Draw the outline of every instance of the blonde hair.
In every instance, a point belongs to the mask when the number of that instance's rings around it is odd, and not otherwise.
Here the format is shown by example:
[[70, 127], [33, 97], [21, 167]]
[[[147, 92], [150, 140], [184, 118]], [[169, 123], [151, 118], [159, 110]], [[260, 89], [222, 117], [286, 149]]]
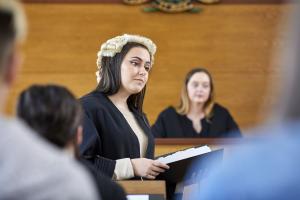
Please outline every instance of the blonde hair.
[[2, 82], [4, 72], [6, 69], [7, 63], [11, 53], [15, 48], [15, 44], [20, 43], [25, 37], [26, 29], [26, 25], [23, 11], [21, 6], [18, 1], [12, 0], [0, 0], [0, 15], [1, 19], [0, 24], [0, 82]]
[[200, 72], [204, 73], [209, 77], [210, 83], [210, 94], [208, 99], [206, 103], [205, 101], [204, 110], [205, 117], [208, 121], [212, 116], [213, 115], [212, 110], [215, 102], [214, 101], [214, 95], [215, 97], [214, 91], [214, 87], [212, 77], [211, 75], [206, 69], [202, 68], [195, 68], [190, 71], [187, 74], [183, 83], [182, 89], [181, 91], [180, 102], [179, 106], [177, 106], [176, 110], [178, 114], [185, 115], [189, 112], [190, 108], [190, 101], [188, 95], [187, 89], [187, 85], [191, 78], [194, 74]]
[[21, 5], [18, 0], [0, 0], [0, 10], [3, 11], [10, 13], [13, 17], [13, 25], [15, 32], [16, 36], [15, 37], [18, 42], [23, 41], [25, 38], [27, 31], [27, 27], [25, 15]]

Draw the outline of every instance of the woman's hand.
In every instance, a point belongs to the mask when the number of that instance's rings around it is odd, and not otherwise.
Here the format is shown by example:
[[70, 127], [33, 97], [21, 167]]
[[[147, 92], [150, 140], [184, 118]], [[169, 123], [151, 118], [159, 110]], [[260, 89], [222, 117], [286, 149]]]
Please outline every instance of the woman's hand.
[[136, 159], [131, 159], [131, 161], [133, 168], [135, 176], [139, 176], [144, 177], [148, 179], [155, 179], [158, 174], [163, 172], [167, 169], [169, 169], [169, 166], [160, 162], [159, 161], [145, 158], [138, 158]]

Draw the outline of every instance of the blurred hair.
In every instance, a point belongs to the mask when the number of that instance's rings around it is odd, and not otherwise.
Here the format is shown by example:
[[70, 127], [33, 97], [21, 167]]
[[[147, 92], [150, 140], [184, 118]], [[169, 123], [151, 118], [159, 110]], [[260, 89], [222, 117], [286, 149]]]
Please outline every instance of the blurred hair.
[[26, 32], [26, 28], [25, 17], [22, 9], [17, 0], [0, 0], [0, 74], [2, 74], [5, 69], [6, 65], [6, 63], [12, 51], [16, 41], [21, 41], [24, 37]]
[[66, 88], [61, 86], [53, 85], [34, 85], [23, 91], [20, 95], [17, 106], [17, 115], [29, 125], [33, 129], [39, 134], [46, 139], [60, 148], [64, 148], [69, 143], [76, 139], [77, 128], [81, 125], [82, 121], [82, 115], [83, 115], [81, 106], [72, 93]]
[[278, 50], [279, 56], [279, 63], [281, 67], [281, 74], [283, 78], [282, 85], [280, 92], [278, 104], [272, 111], [272, 120], [289, 121], [300, 120], [300, 94], [299, 90], [300, 80], [300, 55], [299, 57], [300, 49], [300, 6], [299, 2], [293, 2], [295, 3], [288, 19], [289, 20], [285, 27], [280, 27], [289, 31], [289, 37], [285, 38], [286, 44], [283, 49]]
[[202, 68], [194, 68], [188, 72], [183, 83], [182, 90], [181, 89], [180, 103], [176, 110], [179, 114], [185, 115], [189, 112], [190, 108], [190, 100], [188, 95], [187, 86], [191, 78], [195, 73], [200, 73], [198, 72], [204, 73], [209, 77], [210, 85], [210, 94], [208, 99], [207, 102], [205, 102], [204, 108], [205, 118], [208, 119], [212, 116], [212, 109], [214, 105], [214, 98], [215, 94], [214, 90], [214, 86], [211, 74], [206, 69]]

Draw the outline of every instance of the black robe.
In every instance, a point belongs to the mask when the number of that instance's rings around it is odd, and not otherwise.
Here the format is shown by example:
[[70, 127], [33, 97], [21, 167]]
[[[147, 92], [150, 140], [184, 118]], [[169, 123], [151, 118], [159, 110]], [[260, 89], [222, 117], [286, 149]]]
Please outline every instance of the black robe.
[[86, 160], [80, 159], [79, 162], [86, 167], [86, 168], [90, 173], [94, 179], [94, 181], [97, 187], [99, 194], [100, 195], [102, 200], [127, 200], [125, 191], [123, 189], [120, 185], [113, 181], [108, 177], [101, 173], [97, 172], [92, 164]]
[[181, 138], [188, 137], [186, 138], [197, 137], [207, 138], [230, 137], [240, 137], [241, 135], [240, 129], [227, 109], [216, 103], [215, 102], [212, 112], [212, 117], [208, 119], [204, 118], [200, 121], [202, 128], [201, 132], [197, 133], [193, 127], [193, 122], [184, 115], [178, 114], [173, 107], [169, 107], [163, 111], [159, 114], [158, 118], [152, 127], [152, 132], [155, 137], [162, 138]]
[[[95, 166], [96, 170], [102, 172], [112, 178], [114, 171], [117, 159], [128, 158], [132, 159], [135, 158], [140, 158], [140, 148], [138, 139], [128, 123], [122, 114], [112, 102], [102, 92], [94, 91], [80, 98], [80, 101], [84, 110], [83, 139], [83, 141], [80, 147], [80, 153], [81, 157], [90, 161]], [[148, 158], [153, 159], [154, 155], [154, 140], [150, 126], [144, 114], [134, 109], [130, 108], [138, 123], [148, 138], [148, 144], [145, 157]]]

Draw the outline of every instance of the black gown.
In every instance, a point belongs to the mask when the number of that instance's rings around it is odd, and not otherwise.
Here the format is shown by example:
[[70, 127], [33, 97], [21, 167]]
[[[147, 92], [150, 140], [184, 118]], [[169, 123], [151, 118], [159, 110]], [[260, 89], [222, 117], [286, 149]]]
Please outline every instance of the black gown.
[[[140, 145], [137, 137], [122, 114], [112, 102], [103, 93], [96, 91], [92, 91], [92, 92], [82, 97], [80, 100], [84, 110], [83, 139], [83, 141], [80, 147], [80, 153], [81, 157], [88, 160], [95, 166], [96, 170], [112, 177], [113, 175], [117, 159], [128, 158], [132, 159], [135, 158], [140, 158]], [[130, 108], [138, 123], [148, 138], [148, 144], [145, 157], [151, 159], [154, 157], [154, 138], [151, 132], [151, 128], [144, 114], [132, 108]]]
[[215, 103], [212, 111], [213, 113], [212, 117], [208, 119], [204, 118], [199, 122], [202, 126], [202, 129], [200, 133], [197, 133], [193, 126], [192, 121], [185, 115], [178, 114], [173, 107], [169, 107], [163, 111], [159, 114], [158, 118], [152, 127], [152, 132], [155, 137], [162, 138], [183, 138], [200, 137], [207, 138], [230, 137], [241, 137], [241, 132], [237, 124], [227, 109], [220, 105]]

